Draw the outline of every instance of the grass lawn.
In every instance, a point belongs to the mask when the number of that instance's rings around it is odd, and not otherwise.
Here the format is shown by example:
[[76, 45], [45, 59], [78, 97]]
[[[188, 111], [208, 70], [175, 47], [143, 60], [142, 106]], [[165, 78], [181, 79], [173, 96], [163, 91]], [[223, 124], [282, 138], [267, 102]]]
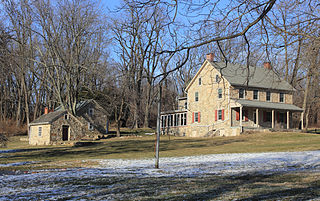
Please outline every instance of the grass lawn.
[[[23, 149], [14, 153], [6, 153], [0, 154], [6, 156], [0, 159], [0, 163], [11, 163], [23, 161], [38, 161], [43, 164], [69, 166], [82, 166], [82, 160], [89, 159], [112, 159], [119, 158], [128, 159], [149, 158], [154, 157], [154, 152], [155, 136], [139, 136], [137, 137], [112, 138], [96, 141], [89, 146], [78, 147], [68, 146], [31, 146], [26, 142], [19, 141], [19, 137], [11, 137], [6, 149]], [[160, 149], [160, 157], [169, 157], [186, 156], [208, 154], [233, 153], [266, 152], [296, 151], [315, 150], [319, 150], [320, 140], [320, 135], [315, 134], [297, 133], [258, 133], [231, 137], [197, 138], [193, 138], [166, 136], [161, 136]]]

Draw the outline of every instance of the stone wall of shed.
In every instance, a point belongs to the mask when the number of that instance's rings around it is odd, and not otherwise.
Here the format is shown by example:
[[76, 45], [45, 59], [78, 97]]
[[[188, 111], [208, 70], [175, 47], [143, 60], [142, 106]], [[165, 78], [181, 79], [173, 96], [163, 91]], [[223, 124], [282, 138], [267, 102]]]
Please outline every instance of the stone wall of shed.
[[60, 118], [52, 123], [51, 128], [50, 139], [51, 143], [62, 141], [62, 126], [69, 126], [68, 139], [68, 141], [75, 141], [79, 140], [85, 136], [84, 129], [84, 124], [80, 122], [70, 115], [69, 114], [67, 119], [65, 119], [65, 116], [60, 117]]
[[[50, 130], [51, 126], [48, 124], [44, 124], [46, 125], [33, 125], [29, 127], [30, 131], [29, 144], [32, 145], [46, 145], [50, 144]], [[39, 136], [39, 127], [43, 128], [42, 129], [41, 136]]]
[[[102, 136], [102, 135], [106, 134], [106, 130], [107, 116], [103, 108], [94, 102], [91, 102], [77, 112], [77, 115], [81, 121], [82, 123], [86, 125], [82, 127], [86, 137], [90, 138], [94, 138], [98, 136]], [[89, 115], [88, 110], [89, 112], [89, 108], [93, 108], [93, 115]], [[89, 130], [89, 124], [90, 122], [93, 126], [93, 130]]]

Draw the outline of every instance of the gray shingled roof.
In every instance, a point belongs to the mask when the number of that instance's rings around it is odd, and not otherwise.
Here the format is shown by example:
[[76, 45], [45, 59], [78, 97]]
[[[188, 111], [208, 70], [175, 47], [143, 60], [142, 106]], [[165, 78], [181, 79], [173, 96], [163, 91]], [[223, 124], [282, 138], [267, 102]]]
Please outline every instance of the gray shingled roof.
[[30, 125], [48, 124], [49, 124], [53, 122], [59, 118], [67, 112], [64, 110], [59, 110], [57, 111], [51, 112], [47, 114], [45, 114], [41, 116], [29, 124]]
[[[61, 105], [54, 109], [56, 110], [53, 112], [51, 112], [47, 114], [45, 114], [41, 116], [29, 124], [30, 125], [48, 124], [52, 123], [53, 122], [66, 113], [66, 110], [62, 110], [62, 109]], [[90, 100], [92, 99], [88, 100], [80, 101], [76, 106], [76, 111], [78, 111], [79, 110], [93, 100]]]
[[[249, 66], [249, 80], [248, 87], [256, 87], [260, 88], [273, 89], [291, 91], [295, 90], [290, 84], [282, 79], [272, 70], [266, 69], [262, 67], [255, 67]], [[209, 62], [217, 69], [218, 69], [231, 85], [238, 86], [247, 86], [247, 82], [248, 72], [247, 66], [244, 65], [228, 63], [226, 67], [226, 62]]]
[[284, 110], [295, 111], [301, 112], [304, 111], [300, 108], [292, 104], [278, 103], [270, 102], [256, 101], [241, 99], [232, 99], [236, 102], [242, 105], [242, 106], [249, 107], [259, 108], [274, 109]]

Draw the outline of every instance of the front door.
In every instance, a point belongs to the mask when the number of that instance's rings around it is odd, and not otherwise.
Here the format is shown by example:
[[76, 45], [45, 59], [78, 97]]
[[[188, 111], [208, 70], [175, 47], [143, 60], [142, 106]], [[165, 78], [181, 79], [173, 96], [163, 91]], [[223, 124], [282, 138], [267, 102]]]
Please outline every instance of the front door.
[[62, 140], [64, 141], [68, 141], [68, 136], [69, 132], [68, 134], [69, 130], [69, 126], [65, 125], [63, 125], [62, 128]]

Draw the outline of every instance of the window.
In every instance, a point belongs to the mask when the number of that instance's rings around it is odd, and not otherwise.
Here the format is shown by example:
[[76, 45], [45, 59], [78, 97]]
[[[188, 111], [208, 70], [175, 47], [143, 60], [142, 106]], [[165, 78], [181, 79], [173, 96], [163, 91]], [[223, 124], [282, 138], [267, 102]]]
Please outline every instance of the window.
[[197, 112], [194, 113], [195, 122], [199, 122], [199, 117], [198, 119], [199, 115], [198, 117], [199, 113]]
[[38, 127], [38, 136], [41, 136], [42, 134], [42, 127]]
[[198, 92], [195, 92], [195, 100], [197, 103], [199, 99], [199, 95]]
[[161, 116], [161, 128], [164, 128], [165, 126], [165, 116]]
[[94, 110], [93, 108], [89, 108], [88, 110], [88, 114], [89, 116], [93, 116]]
[[284, 102], [284, 94], [283, 93], [279, 93], [279, 102]]
[[218, 120], [222, 120], [222, 110], [218, 110]]
[[199, 84], [200, 86], [201, 84], [201, 76], [198, 80]]
[[65, 120], [68, 120], [69, 118], [68, 114], [65, 114], [64, 117]]
[[258, 100], [258, 90], [253, 90], [253, 98], [254, 100]]
[[94, 127], [93, 126], [91, 123], [88, 123], [88, 130], [92, 131]]
[[271, 99], [271, 93], [272, 92], [268, 91], [266, 93], [266, 101], [270, 101]]
[[216, 83], [219, 83], [220, 82], [220, 78], [218, 74], [216, 76]]
[[183, 121], [182, 125], [186, 125], [187, 120], [186, 122], [187, 118], [187, 113], [184, 113], [183, 115], [183, 119], [182, 117]]
[[218, 98], [221, 99], [222, 97], [222, 89], [220, 87], [218, 90]]
[[279, 113], [279, 122], [284, 123], [285, 123], [285, 116], [286, 118], [285, 113]]
[[187, 109], [187, 102], [185, 102], [185, 109]]
[[240, 90], [239, 88], [239, 98], [242, 99], [244, 98], [244, 95], [245, 91], [242, 87]]

